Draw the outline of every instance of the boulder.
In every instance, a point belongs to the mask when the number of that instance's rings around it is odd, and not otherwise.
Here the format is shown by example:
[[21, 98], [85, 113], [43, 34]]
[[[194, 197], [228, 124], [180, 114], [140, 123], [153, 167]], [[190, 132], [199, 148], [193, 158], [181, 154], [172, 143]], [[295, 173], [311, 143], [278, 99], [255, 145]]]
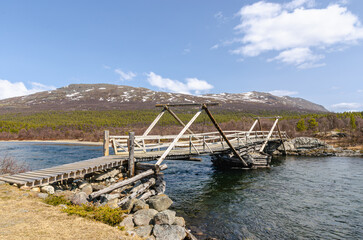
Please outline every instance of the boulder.
[[101, 184], [91, 184], [92, 186], [93, 191], [98, 191], [103, 189], [107, 187], [106, 186]]
[[55, 193], [54, 188], [53, 186], [47, 185], [48, 186], [44, 186], [41, 188], [41, 192], [50, 194], [54, 194]]
[[184, 228], [177, 225], [155, 225], [153, 231], [153, 233], [156, 238], [156, 240], [181, 240], [185, 238], [186, 237], [186, 233]]
[[151, 234], [153, 227], [154, 226], [148, 225], [144, 226], [140, 226], [135, 228], [134, 230], [139, 237], [143, 238], [147, 237]]
[[36, 192], [40, 192], [40, 188], [38, 187], [33, 187], [31, 190], [31, 191]]
[[48, 194], [46, 193], [38, 193], [37, 196], [42, 199], [46, 199], [48, 196]]
[[132, 207], [132, 212], [136, 212], [143, 209], [149, 209], [149, 205], [144, 202], [144, 201], [137, 199], [134, 202], [133, 209]]
[[174, 223], [175, 219], [176, 212], [174, 211], [169, 210], [165, 210], [161, 212], [157, 213], [154, 218], [154, 223], [159, 225], [166, 224], [172, 225]]
[[152, 222], [151, 221], [158, 212], [156, 210], [152, 209], [143, 209], [138, 211], [134, 214], [134, 218], [133, 219], [136, 226], [143, 226], [148, 225]]
[[175, 219], [173, 225], [177, 225], [183, 227], [185, 227], [185, 221], [183, 217], [175, 217]]
[[87, 193], [85, 194], [90, 195], [93, 191], [92, 185], [88, 183], [86, 184], [84, 184], [81, 189], [81, 191]]
[[95, 178], [93, 178], [97, 181], [102, 181], [106, 179], [114, 177], [120, 173], [120, 170], [118, 169], [114, 169], [110, 171], [109, 171], [99, 174], [95, 175]]
[[77, 193], [72, 197], [71, 202], [76, 205], [80, 205], [81, 206], [83, 204], [87, 204], [88, 202], [87, 198], [88, 196], [87, 194], [83, 192], [78, 192], [80, 193]]
[[115, 209], [119, 207], [118, 204], [118, 199], [116, 198], [113, 199], [107, 202], [107, 204], [110, 208]]
[[128, 213], [130, 213], [134, 206], [134, 202], [135, 203], [137, 199], [131, 199], [125, 203], [122, 207], [123, 210], [127, 210]]
[[[27, 191], [31, 189], [29, 186], [23, 185], [25, 186], [21, 186], [20, 189], [21, 190]], [[0, 184], [1, 186], [1, 182]]]
[[127, 216], [123, 219], [119, 225], [119, 226], [124, 227], [125, 227], [126, 230], [132, 230], [134, 227], [133, 217], [130, 215]]
[[169, 208], [171, 206], [173, 202], [167, 195], [163, 194], [155, 196], [154, 196], [149, 199], [148, 201], [149, 207], [154, 209], [160, 212], [165, 210]]

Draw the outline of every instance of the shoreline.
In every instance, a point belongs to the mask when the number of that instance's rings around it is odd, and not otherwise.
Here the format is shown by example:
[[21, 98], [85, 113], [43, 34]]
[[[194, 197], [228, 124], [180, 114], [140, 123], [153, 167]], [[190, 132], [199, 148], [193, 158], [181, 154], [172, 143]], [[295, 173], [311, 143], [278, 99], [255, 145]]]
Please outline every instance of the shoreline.
[[0, 140], [0, 143], [5, 142], [25, 143], [44, 143], [66, 145], [88, 145], [97, 146], [101, 146], [104, 144], [101, 142], [93, 142], [89, 141], [71, 140], [67, 139], [65, 140]]

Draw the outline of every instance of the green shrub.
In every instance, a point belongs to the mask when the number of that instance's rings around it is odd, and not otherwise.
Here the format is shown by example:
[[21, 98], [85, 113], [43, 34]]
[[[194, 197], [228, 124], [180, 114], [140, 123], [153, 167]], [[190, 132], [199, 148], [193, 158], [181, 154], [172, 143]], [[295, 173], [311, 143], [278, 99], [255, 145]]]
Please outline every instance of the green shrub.
[[315, 118], [310, 118], [308, 121], [308, 129], [315, 130], [317, 129], [318, 125], [318, 123]]
[[298, 131], [305, 131], [306, 130], [305, 121], [304, 119], [300, 119], [297, 123], [296, 128]]
[[90, 219], [92, 219], [103, 222], [104, 223], [109, 225], [114, 226], [118, 225], [123, 219], [123, 215], [127, 212], [119, 208], [113, 209], [106, 205], [106, 206], [97, 207], [92, 205], [84, 205], [80, 206], [76, 205], [71, 205], [66, 208], [62, 210], [70, 215], [76, 215]]
[[62, 196], [49, 195], [44, 201], [46, 203], [50, 205], [57, 206], [61, 204], [69, 205], [71, 204], [70, 201], [69, 201]]

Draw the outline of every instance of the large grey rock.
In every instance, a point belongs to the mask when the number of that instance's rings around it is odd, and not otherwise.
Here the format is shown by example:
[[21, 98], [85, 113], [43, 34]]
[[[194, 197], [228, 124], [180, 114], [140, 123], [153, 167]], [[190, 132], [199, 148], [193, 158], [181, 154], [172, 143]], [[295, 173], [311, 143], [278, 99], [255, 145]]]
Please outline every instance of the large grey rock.
[[41, 192], [49, 194], [53, 194], [55, 193], [54, 188], [53, 186], [47, 185], [48, 186], [44, 186], [41, 188]]
[[144, 202], [144, 201], [137, 199], [136, 199], [133, 206], [132, 211], [132, 212], [136, 212], [143, 209], [149, 209], [149, 205]]
[[127, 231], [128, 230], [132, 230], [134, 227], [133, 217], [130, 215], [128, 216], [127, 216], [123, 219], [119, 225], [122, 227], [125, 227]]
[[154, 226], [148, 225], [144, 226], [140, 226], [135, 228], [134, 230], [139, 237], [143, 238], [147, 237], [151, 234], [153, 227]]
[[184, 228], [177, 225], [155, 225], [153, 231], [153, 233], [156, 238], [156, 240], [181, 240], [185, 238], [186, 237], [186, 233]]
[[83, 192], [78, 192], [80, 193], [77, 193], [72, 197], [71, 201], [73, 204], [78, 205], [87, 204], [88, 202], [87, 198], [88, 196], [87, 194]]
[[123, 210], [127, 210], [127, 211], [129, 214], [132, 210], [134, 206], [134, 202], [135, 203], [137, 199], [131, 199], [125, 203], [122, 207]]
[[134, 218], [133, 218], [135, 225], [139, 226], [143, 226], [148, 225], [152, 222], [151, 221], [158, 212], [156, 210], [152, 209], [143, 209], [138, 211], [134, 214]]
[[38, 193], [37, 196], [42, 199], [46, 199], [48, 196], [48, 194], [46, 193]]
[[183, 227], [185, 227], [185, 221], [183, 217], [175, 217], [175, 219], [173, 225], [177, 225]]
[[118, 205], [118, 201], [120, 201], [116, 198], [113, 199], [107, 202], [107, 204], [110, 208], [115, 209], [119, 207]]
[[173, 202], [167, 195], [163, 194], [155, 196], [154, 196], [149, 199], [148, 201], [149, 207], [154, 209], [160, 212], [165, 210], [169, 208]]
[[90, 195], [93, 191], [92, 185], [88, 183], [86, 184], [85, 184], [81, 187], [81, 191], [87, 193], [85, 194]]
[[154, 223], [162, 225], [163, 224], [167, 224], [172, 225], [174, 223], [175, 219], [176, 212], [174, 211], [169, 210], [165, 210], [161, 212], [157, 213], [154, 218]]
[[118, 169], [113, 169], [113, 170], [103, 173], [96, 175], [95, 178], [96, 181], [102, 181], [106, 179], [114, 177], [120, 173], [120, 170]]

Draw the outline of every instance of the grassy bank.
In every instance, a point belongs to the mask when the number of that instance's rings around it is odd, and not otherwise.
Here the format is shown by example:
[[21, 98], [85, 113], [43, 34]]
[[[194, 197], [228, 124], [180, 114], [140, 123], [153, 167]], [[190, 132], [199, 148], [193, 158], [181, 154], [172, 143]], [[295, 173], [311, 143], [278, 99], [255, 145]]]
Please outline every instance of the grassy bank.
[[52, 239], [123, 239], [127, 240], [132, 238], [126, 236], [123, 232], [116, 228], [105, 224], [62, 212], [59, 207], [50, 206], [38, 198], [32, 197], [30, 193], [22, 191], [15, 187], [4, 184], [0, 186], [0, 239]]

